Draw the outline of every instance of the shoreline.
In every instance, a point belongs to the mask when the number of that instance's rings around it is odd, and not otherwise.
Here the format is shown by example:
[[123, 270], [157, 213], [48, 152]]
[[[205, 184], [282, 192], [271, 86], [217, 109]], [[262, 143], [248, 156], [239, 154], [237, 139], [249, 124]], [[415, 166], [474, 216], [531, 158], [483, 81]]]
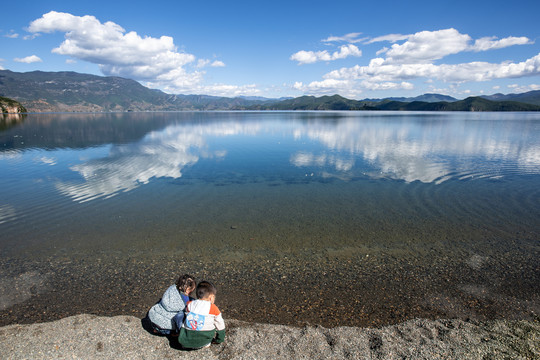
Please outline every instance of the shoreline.
[[326, 359], [375, 358], [394, 359], [408, 358], [421, 359], [446, 358], [459, 359], [501, 359], [505, 358], [530, 359], [540, 356], [540, 321], [524, 321], [494, 320], [479, 322], [475, 321], [413, 319], [399, 324], [375, 328], [347, 327], [328, 328], [308, 325], [300, 327], [255, 323], [226, 319], [227, 335], [224, 343], [196, 351], [183, 351], [176, 348], [175, 343], [166, 337], [153, 335], [144, 330], [139, 317], [124, 315], [111, 317], [82, 314], [50, 322], [22, 325], [9, 325], [0, 328], [0, 345], [5, 359], [42, 358], [56, 359], [77, 357], [82, 359], [97, 358], [113, 358], [121, 354], [123, 358], [135, 358], [156, 359], [169, 358], [194, 359], [203, 356], [208, 359]]
[[[415, 318], [430, 319], [455, 319], [484, 321], [500, 319], [538, 321], [540, 303], [536, 290], [534, 271], [536, 262], [534, 256], [512, 260], [508, 263], [520, 263], [521, 267], [514, 270], [509, 267], [488, 266], [488, 260], [475, 255], [465, 259], [465, 265], [434, 257], [428, 262], [410, 258], [394, 259], [387, 255], [371, 252], [369, 257], [363, 254], [348, 257], [325, 258], [319, 261], [296, 257], [258, 257], [250, 253], [249, 259], [234, 254], [229, 257], [223, 257], [219, 263], [207, 264], [204, 259], [190, 260], [173, 255], [164, 257], [102, 256], [96, 253], [91, 262], [84, 257], [50, 258], [45, 261], [36, 259], [31, 263], [24, 259], [0, 259], [0, 326], [53, 321], [80, 314], [103, 316], [130, 315], [141, 318], [176, 279], [178, 264], [182, 263], [182, 272], [190, 273], [197, 278], [213, 281], [218, 288], [217, 304], [225, 317], [256, 323], [284, 324], [293, 326], [316, 325], [332, 328], [341, 326], [364, 327], [378, 327], [398, 324]], [[483, 267], [481, 272], [470, 272], [472, 265]], [[520, 273], [529, 268], [529, 279], [524, 279]], [[492, 279], [500, 279], [495, 284]]]

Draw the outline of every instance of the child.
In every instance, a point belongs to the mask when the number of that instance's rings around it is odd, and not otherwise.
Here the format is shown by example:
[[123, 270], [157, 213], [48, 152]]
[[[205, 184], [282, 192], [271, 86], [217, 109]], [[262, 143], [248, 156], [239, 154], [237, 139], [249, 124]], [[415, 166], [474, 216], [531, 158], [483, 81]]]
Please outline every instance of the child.
[[165, 292], [159, 302], [153, 306], [148, 313], [148, 317], [151, 322], [154, 333], [157, 334], [168, 335], [177, 333], [182, 325], [183, 321], [185, 305], [194, 298], [188, 297], [195, 289], [196, 284], [193, 276], [186, 274], [179, 277], [175, 285], [171, 285]]
[[210, 346], [211, 342], [220, 343], [224, 341], [225, 337], [225, 324], [220, 311], [214, 303], [217, 291], [214, 285], [206, 281], [202, 281], [197, 285], [196, 293], [198, 300], [191, 301], [186, 306], [186, 312], [184, 321], [178, 340], [182, 347], [188, 349], [198, 349]]

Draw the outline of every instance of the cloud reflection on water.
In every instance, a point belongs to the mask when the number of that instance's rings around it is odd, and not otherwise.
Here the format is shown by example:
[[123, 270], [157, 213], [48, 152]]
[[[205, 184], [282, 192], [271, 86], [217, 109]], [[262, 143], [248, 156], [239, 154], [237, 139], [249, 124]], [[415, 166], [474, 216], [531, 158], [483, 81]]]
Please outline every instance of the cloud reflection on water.
[[[440, 183], [454, 177], [486, 177], [500, 177], [512, 172], [540, 174], [540, 144], [528, 140], [537, 135], [519, 124], [514, 128], [507, 128], [496, 122], [471, 122], [454, 119], [437, 121], [394, 121], [390, 123], [382, 121], [359, 121], [353, 117], [332, 125], [320, 123], [296, 130], [294, 135], [296, 139], [300, 140], [305, 138], [319, 142], [332, 153], [338, 153], [342, 158], [331, 156], [333, 162], [337, 171], [350, 171], [352, 167], [341, 167], [337, 164], [350, 164], [351, 160], [346, 155], [361, 159], [371, 166], [374, 170], [364, 173], [373, 177], [384, 177], [402, 180], [407, 182], [420, 181], [426, 183]], [[328, 157], [326, 153], [317, 154], [299, 151], [291, 156], [291, 163], [297, 166], [314, 166], [323, 165]]]
[[[214, 121], [172, 125], [161, 130], [148, 133], [142, 140], [130, 144], [112, 145], [107, 157], [89, 160], [71, 167], [85, 179], [83, 183], [61, 182], [56, 185], [60, 192], [80, 202], [113, 196], [118, 193], [132, 190], [154, 178], [180, 178], [187, 167], [194, 165], [202, 158], [224, 158], [229, 156], [229, 146], [243, 146], [245, 158], [257, 156], [256, 141], [244, 145], [241, 138], [233, 144], [221, 141], [224, 137], [241, 136], [248, 138], [263, 138], [270, 134], [294, 140], [290, 148], [289, 166], [317, 168], [322, 176], [333, 176], [345, 180], [355, 176], [398, 179], [408, 182], [441, 183], [451, 178], [501, 177], [513, 172], [540, 174], [540, 146], [534, 139], [536, 133], [524, 125], [493, 121], [466, 121], [453, 118], [449, 119], [419, 120], [413, 117], [367, 118], [351, 116], [342, 117], [335, 121], [316, 120], [302, 121], [290, 121], [285, 114], [284, 121], [263, 122], [256, 117], [251, 121]], [[276, 164], [276, 174], [280, 171], [279, 167], [288, 164]], [[316, 148], [306, 145], [306, 141], [315, 144]]]
[[183, 169], [198, 162], [200, 158], [221, 158], [226, 156], [226, 150], [208, 151], [207, 140], [208, 136], [218, 136], [233, 135], [239, 133], [251, 133], [250, 129], [246, 131], [241, 124], [223, 124], [219, 127], [214, 124], [209, 125], [183, 126], [170, 126], [161, 131], [155, 131], [150, 133], [139, 142], [123, 145], [112, 145], [107, 158], [92, 159], [72, 167], [71, 170], [78, 172], [84, 179], [85, 183], [59, 183], [55, 186], [61, 193], [81, 202], [103, 197], [108, 198], [118, 193], [132, 190], [143, 184], [147, 184], [151, 179], [164, 177], [177, 178], [181, 177]]

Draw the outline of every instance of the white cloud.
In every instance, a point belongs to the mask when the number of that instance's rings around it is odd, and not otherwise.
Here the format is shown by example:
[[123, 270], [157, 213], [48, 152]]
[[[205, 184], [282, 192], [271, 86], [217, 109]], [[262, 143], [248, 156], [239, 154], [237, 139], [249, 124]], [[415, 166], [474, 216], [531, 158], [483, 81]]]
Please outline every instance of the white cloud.
[[520, 63], [504, 62], [499, 64], [484, 62], [476, 62], [457, 64], [447, 64], [437, 65], [429, 63], [388, 64], [385, 59], [379, 58], [372, 59], [368, 66], [356, 66], [333, 71], [323, 76], [327, 79], [354, 80], [359, 79], [368, 79], [373, 82], [388, 81], [397, 81], [414, 79], [419, 78], [434, 78], [439, 80], [455, 82], [480, 81], [486, 81], [495, 79], [510, 78], [539, 75], [540, 73], [540, 54]]
[[9, 38], [10, 38], [14, 39], [19, 37], [19, 34], [14, 31], [15, 30], [10, 30], [10, 32], [4, 35], [4, 37]]
[[224, 67], [226, 66], [224, 62], [219, 60], [217, 60], [213, 61], [210, 65], [212, 67]]
[[26, 35], [22, 38], [24, 39], [22, 40], [32, 40], [42, 35], [38, 33], [34, 33], [36, 34]]
[[234, 97], [241, 96], [250, 96], [261, 95], [261, 91], [257, 87], [255, 84], [241, 85], [217, 84], [213, 84], [199, 87], [198, 94], [206, 94], [218, 96]]
[[207, 66], [214, 67], [225, 67], [225, 63], [221, 61], [217, 60], [216, 60], [212, 62], [208, 59], [198, 59], [196, 67], [199, 68], [203, 68]]
[[314, 81], [308, 84], [305, 84], [301, 82], [296, 82], [293, 86], [293, 88], [302, 92], [305, 94], [321, 96], [322, 95], [330, 95], [339, 94], [346, 97], [353, 98], [358, 98], [362, 91], [355, 87], [355, 83], [349, 80], [329, 79], [325, 79], [321, 81]]
[[[103, 74], [108, 75], [125, 77], [145, 82], [150, 86], [173, 92], [191, 93], [201, 88], [205, 71], [189, 71], [184, 67], [188, 64], [194, 63], [196, 59], [195, 55], [179, 51], [171, 36], [162, 36], [158, 38], [138, 35], [135, 31], [128, 32], [118, 24], [111, 22], [102, 23], [93, 16], [75, 16], [71, 14], [52, 11], [29, 23], [28, 31], [35, 34], [44, 33], [65, 32], [65, 40], [57, 47], [51, 50], [55, 53], [98, 64]], [[211, 61], [204, 59], [199, 59], [194, 66], [200, 68], [208, 65], [212, 67], [222, 67], [226, 65], [220, 60]]]
[[339, 50], [334, 52], [331, 55], [327, 50], [314, 52], [315, 51], [306, 51], [302, 50], [290, 56], [290, 60], [298, 61], [299, 65], [306, 64], [314, 63], [320, 61], [332, 61], [345, 58], [351, 56], [361, 57], [362, 53], [355, 45], [350, 44], [348, 45], [342, 45]]
[[522, 85], [514, 84], [510, 84], [512, 85], [508, 85], [508, 88], [513, 89], [511, 90], [515, 93], [520, 93], [532, 91], [540, 90], [540, 85], [536, 84]]
[[390, 34], [382, 36], [381, 36], [370, 39], [365, 44], [369, 44], [377, 42], [388, 42], [395, 43], [395, 42], [408, 39], [410, 35], [394, 34]]
[[14, 58], [14, 61], [17, 62], [30, 64], [31, 63], [42, 62], [42, 59], [35, 55], [31, 55], [23, 58]]
[[406, 82], [404, 81], [399, 83], [395, 82], [373, 82], [366, 80], [365, 80], [361, 82], [361, 86], [366, 89], [373, 90], [395, 90], [399, 89], [406, 90], [411, 90], [415, 87], [412, 83]]
[[353, 33], [349, 33], [343, 36], [331, 36], [327, 38], [322, 40], [322, 42], [339, 42], [356, 43], [361, 42], [366, 40], [368, 38], [358, 38], [362, 33], [355, 32]]
[[397, 44], [392, 45], [390, 49], [385, 53], [387, 57], [386, 61], [390, 63], [426, 63], [443, 58], [443, 57], [461, 52], [467, 49], [471, 40], [470, 36], [465, 34], [461, 34], [454, 28], [436, 31], [423, 31], [409, 36], [407, 41], [401, 45]]
[[73, 64], [77, 63], [77, 61], [73, 59], [66, 59], [66, 64]]
[[197, 63], [196, 67], [198, 68], [202, 68], [207, 66], [210, 62], [210, 60], [206, 59], [199, 59], [197, 62]]
[[526, 37], [509, 37], [498, 40], [496, 37], [485, 37], [476, 40], [474, 44], [471, 48], [472, 51], [484, 51], [503, 48], [516, 45], [520, 45], [531, 44], [531, 40]]
[[[132, 31], [127, 33], [122, 27], [112, 22], [107, 22], [103, 24], [93, 16], [75, 16], [70, 14], [51, 11], [31, 23], [28, 29], [30, 32], [37, 33], [65, 32], [65, 40], [52, 52], [98, 64], [104, 74], [129, 77], [141, 80], [154, 78], [170, 73], [195, 60], [195, 56], [187, 53], [178, 52], [172, 38], [164, 35], [159, 38], [143, 37]], [[184, 72], [177, 72], [177, 76], [184, 76]]]
[[[324, 75], [322, 81], [316, 81], [306, 84], [301, 84], [294, 88], [310, 93], [320, 93], [328, 90], [340, 92], [359, 93], [361, 89], [376, 90], [410, 90], [415, 87], [410, 80], [423, 79], [429, 82], [436, 80], [453, 83], [478, 82], [509, 78], [516, 78], [540, 75], [540, 54], [521, 62], [506, 61], [499, 63], [479, 62], [473, 62], [453, 64], [435, 64], [435, 61], [450, 55], [468, 51], [484, 51], [516, 45], [528, 44], [532, 42], [527, 37], [508, 37], [499, 40], [493, 37], [477, 39], [474, 43], [469, 35], [459, 33], [455, 28], [435, 31], [424, 31], [409, 35], [392, 34], [370, 40], [371, 42], [397, 40], [406, 37], [406, 41], [400, 44], [393, 44], [390, 48], [384, 47], [376, 53], [378, 57], [371, 59], [368, 65], [356, 65], [352, 67], [334, 70]], [[321, 57], [319, 53], [307, 52], [294, 54], [296, 60], [305, 63], [317, 61]], [[534, 89], [534, 85], [526, 89]]]

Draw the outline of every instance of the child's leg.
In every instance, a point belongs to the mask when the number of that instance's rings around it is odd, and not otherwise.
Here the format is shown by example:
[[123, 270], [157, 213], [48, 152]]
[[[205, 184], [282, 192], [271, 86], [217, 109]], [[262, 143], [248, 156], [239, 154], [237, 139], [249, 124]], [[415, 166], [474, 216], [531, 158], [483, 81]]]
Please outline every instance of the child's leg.
[[154, 334], [165, 335], [169, 335], [171, 332], [171, 330], [165, 329], [160, 328], [160, 327], [153, 323], [151, 323], [152, 329], [154, 333]]
[[176, 326], [176, 331], [179, 332], [182, 326], [184, 318], [184, 312], [182, 311], [175, 315], [174, 319], [173, 317], [173, 322]]

